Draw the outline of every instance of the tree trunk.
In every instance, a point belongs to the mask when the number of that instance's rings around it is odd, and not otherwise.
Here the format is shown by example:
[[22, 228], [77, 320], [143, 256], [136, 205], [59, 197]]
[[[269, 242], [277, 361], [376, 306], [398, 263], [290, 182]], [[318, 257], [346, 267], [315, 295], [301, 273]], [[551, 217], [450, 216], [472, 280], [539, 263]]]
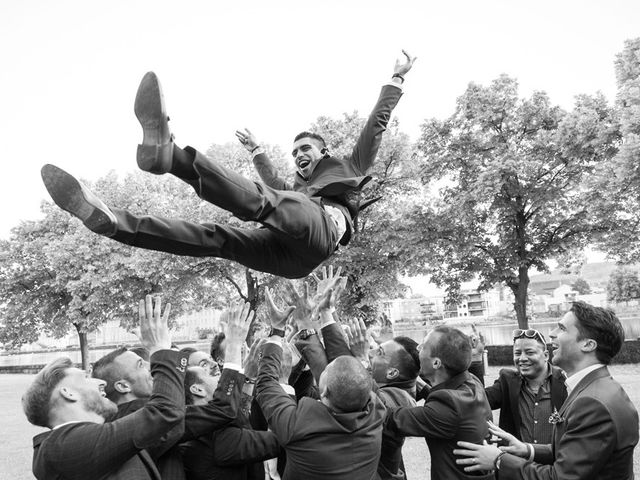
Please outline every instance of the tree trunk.
[[245, 276], [247, 288], [247, 300], [250, 305], [251, 311], [255, 312], [252, 321], [247, 334], [246, 342], [249, 347], [252, 345], [257, 321], [257, 317], [255, 314], [258, 306], [259, 292], [259, 284], [257, 278], [252, 274], [251, 270], [247, 269], [245, 271]]
[[89, 366], [89, 349], [87, 337], [87, 332], [81, 330], [81, 326], [78, 324], [74, 324], [79, 338], [81, 357], [82, 369], [88, 372]]
[[515, 310], [519, 328], [524, 329], [528, 329], [527, 307], [529, 278], [528, 275], [528, 268], [522, 265], [519, 269], [518, 280], [517, 284], [510, 285], [512, 291], [514, 295], [514, 310]]

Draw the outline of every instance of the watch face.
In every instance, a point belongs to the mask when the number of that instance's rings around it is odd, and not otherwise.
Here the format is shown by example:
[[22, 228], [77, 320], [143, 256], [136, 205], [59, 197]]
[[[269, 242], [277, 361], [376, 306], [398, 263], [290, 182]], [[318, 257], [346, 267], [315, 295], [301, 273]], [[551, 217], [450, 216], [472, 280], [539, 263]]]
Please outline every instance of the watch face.
[[299, 335], [301, 339], [305, 340], [309, 338], [310, 336], [315, 334], [316, 333], [314, 329], [303, 329], [305, 330], [301, 330], [300, 335]]

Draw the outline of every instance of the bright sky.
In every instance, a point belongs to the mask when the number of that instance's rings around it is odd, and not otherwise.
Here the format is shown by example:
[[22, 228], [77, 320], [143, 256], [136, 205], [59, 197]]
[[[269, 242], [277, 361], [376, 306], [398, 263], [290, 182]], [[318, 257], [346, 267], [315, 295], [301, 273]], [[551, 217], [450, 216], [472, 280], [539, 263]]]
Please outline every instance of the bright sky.
[[388, 79], [402, 47], [419, 57], [406, 82], [406, 93], [396, 111], [402, 129], [416, 139], [424, 118], [449, 116], [469, 81], [486, 83], [504, 72], [519, 79], [523, 95], [536, 89], [548, 91], [553, 102], [570, 109], [574, 94], [601, 91], [612, 101], [615, 96], [614, 55], [622, 50], [624, 40], [639, 36], [640, 1], [546, 0], [531, 2], [493, 0], [444, 2], [371, 0], [287, 1], [245, 0], [241, 2], [137, 0], [102, 2], [79, 0], [6, 0], [0, 6], [0, 154], [4, 166], [0, 179], [0, 238], [5, 238], [20, 219], [38, 218], [40, 201], [48, 197], [38, 174], [43, 163], [54, 163], [81, 177], [93, 180], [113, 169], [123, 174], [136, 168], [135, 152], [142, 133], [133, 113], [133, 102], [138, 83], [145, 72], [153, 69], [161, 79], [177, 143], [205, 150], [209, 144], [235, 141], [234, 130], [247, 125], [262, 141], [278, 144], [288, 151], [293, 136], [321, 115], [337, 116], [357, 109], [365, 115], [374, 104], [380, 85]]

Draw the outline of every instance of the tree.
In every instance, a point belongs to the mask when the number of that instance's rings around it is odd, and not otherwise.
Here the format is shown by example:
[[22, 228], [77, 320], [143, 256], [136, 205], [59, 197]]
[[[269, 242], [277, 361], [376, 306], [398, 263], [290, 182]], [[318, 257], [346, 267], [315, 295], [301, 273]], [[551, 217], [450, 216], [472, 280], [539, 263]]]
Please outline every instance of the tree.
[[[41, 331], [58, 338], [66, 335], [72, 326], [78, 332], [85, 369], [88, 361], [87, 333], [94, 331], [106, 320], [119, 319], [123, 327], [129, 329], [137, 323], [137, 300], [149, 293], [161, 293], [172, 303], [174, 314], [210, 306], [220, 306], [234, 294], [232, 287], [224, 278], [229, 274], [221, 260], [210, 258], [195, 258], [174, 256], [130, 247], [94, 234], [86, 229], [80, 222], [50, 203], [44, 202], [41, 208], [45, 218], [37, 221], [23, 222], [12, 230], [10, 239], [0, 244], [0, 317], [5, 322], [0, 330], [0, 341], [15, 346], [36, 340]], [[203, 217], [211, 219], [225, 214], [201, 203], [187, 185], [169, 177], [160, 178], [140, 173], [129, 175], [121, 183], [113, 173], [95, 182], [92, 188], [109, 204], [140, 213], [169, 214], [196, 221]]]
[[605, 216], [611, 220], [611, 226], [599, 247], [609, 253], [623, 263], [632, 263], [640, 260], [640, 244], [637, 240], [640, 235], [640, 60], [640, 38], [626, 41], [623, 51], [616, 56], [615, 67], [618, 89], [616, 105], [619, 118], [622, 140], [618, 153], [608, 165], [604, 165], [599, 174], [600, 187], [602, 194], [596, 205], [599, 216]]
[[587, 281], [582, 278], [578, 278], [572, 285], [572, 289], [579, 293], [578, 294], [582, 295], [586, 295], [591, 293], [591, 288]]
[[608, 300], [618, 302], [627, 302], [630, 300], [640, 298], [640, 279], [638, 275], [638, 271], [627, 267], [619, 267], [611, 273], [607, 286], [607, 296]]
[[417, 272], [430, 274], [435, 283], [446, 288], [451, 300], [457, 300], [461, 282], [478, 277], [481, 290], [501, 283], [509, 287], [515, 297], [514, 306], [519, 326], [524, 329], [528, 323], [526, 310], [530, 268], [547, 271], [545, 261], [582, 248], [596, 234], [605, 228], [587, 209], [594, 191], [589, 181], [595, 167], [613, 158], [619, 138], [619, 128], [614, 114], [602, 95], [577, 95], [573, 111], [567, 112], [552, 104], [544, 92], [534, 92], [530, 98], [519, 98], [517, 81], [503, 75], [486, 87], [472, 83], [458, 100], [455, 113], [445, 121], [429, 120], [423, 124], [419, 147], [423, 157], [422, 176], [425, 186], [439, 190], [439, 196], [415, 203], [403, 227], [411, 245], [407, 249]]

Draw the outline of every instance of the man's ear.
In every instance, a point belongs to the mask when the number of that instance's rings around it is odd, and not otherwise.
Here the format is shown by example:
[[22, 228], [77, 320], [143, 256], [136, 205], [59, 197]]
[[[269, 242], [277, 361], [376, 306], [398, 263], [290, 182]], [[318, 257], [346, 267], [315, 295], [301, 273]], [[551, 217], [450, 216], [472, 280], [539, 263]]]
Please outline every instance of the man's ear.
[[432, 364], [434, 369], [438, 369], [443, 367], [443, 365], [441, 361], [438, 357], [436, 357], [432, 360]]
[[130, 393], [131, 391], [131, 387], [126, 380], [120, 380], [114, 383], [114, 389], [119, 393], [123, 394]]
[[76, 392], [68, 387], [64, 386], [59, 389], [61, 397], [68, 401], [72, 402], [76, 402], [80, 399], [80, 395]]
[[398, 377], [399, 375], [399, 370], [396, 368], [388, 368], [386, 372], [386, 377], [388, 380], [392, 380]]
[[591, 339], [586, 339], [584, 346], [582, 347], [582, 351], [587, 352], [591, 352], [596, 350], [597, 348], [597, 343], [595, 340]]
[[193, 395], [204, 398], [206, 395], [206, 393], [203, 387], [199, 384], [192, 384], [189, 388], [189, 390]]

